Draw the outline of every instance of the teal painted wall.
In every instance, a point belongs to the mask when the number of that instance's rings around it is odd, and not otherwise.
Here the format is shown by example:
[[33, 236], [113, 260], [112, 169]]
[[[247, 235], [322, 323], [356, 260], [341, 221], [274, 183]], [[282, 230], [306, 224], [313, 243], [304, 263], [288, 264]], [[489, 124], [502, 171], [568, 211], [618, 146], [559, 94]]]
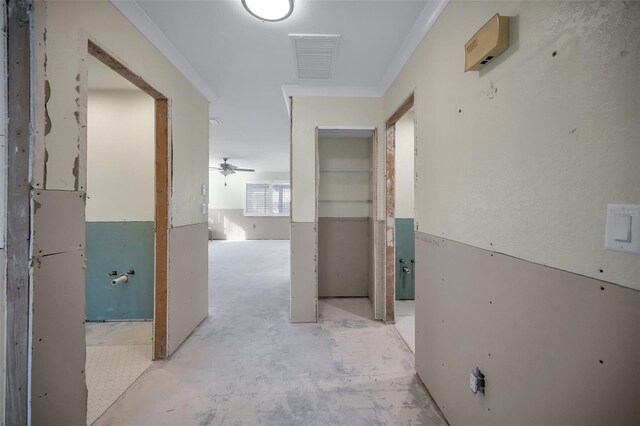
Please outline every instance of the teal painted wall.
[[[414, 261], [415, 257], [414, 218], [395, 218], [396, 236], [396, 300], [415, 300], [415, 265]], [[409, 269], [408, 273], [403, 271], [403, 266]], [[404, 259], [406, 263], [400, 263], [400, 259]]]
[[[86, 227], [86, 315], [88, 321], [153, 319], [154, 287], [154, 222], [87, 222]], [[127, 283], [115, 286], [111, 285], [112, 278], [107, 275], [112, 270], [118, 271], [119, 275], [135, 270], [135, 275], [130, 275]]]

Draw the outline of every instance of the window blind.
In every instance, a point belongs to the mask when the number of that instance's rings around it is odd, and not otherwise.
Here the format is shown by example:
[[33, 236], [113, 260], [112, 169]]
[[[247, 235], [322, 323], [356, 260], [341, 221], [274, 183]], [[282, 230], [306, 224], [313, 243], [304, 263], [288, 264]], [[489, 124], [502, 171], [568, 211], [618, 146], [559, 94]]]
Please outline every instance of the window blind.
[[245, 183], [245, 210], [244, 212], [246, 216], [286, 216], [290, 215], [291, 194], [291, 188], [290, 183], [279, 181], [250, 181]]
[[270, 184], [266, 183], [247, 183], [246, 186], [245, 214], [251, 214], [262, 215], [269, 214], [270, 204]]

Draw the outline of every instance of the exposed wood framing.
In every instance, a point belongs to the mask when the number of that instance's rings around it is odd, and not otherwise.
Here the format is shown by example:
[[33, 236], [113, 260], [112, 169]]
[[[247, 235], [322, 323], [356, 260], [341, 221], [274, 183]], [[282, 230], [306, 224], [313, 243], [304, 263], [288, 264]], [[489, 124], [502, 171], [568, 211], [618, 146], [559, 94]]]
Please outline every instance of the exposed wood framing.
[[6, 425], [26, 425], [28, 409], [28, 371], [30, 294], [29, 279], [30, 205], [29, 160], [31, 113], [30, 109], [31, 85], [31, 44], [30, 39], [31, 1], [17, 0], [7, 2], [7, 27], [8, 133], [7, 142], [8, 146], [7, 215], [7, 247], [6, 368], [5, 419]]
[[413, 92], [389, 118], [386, 123], [386, 226], [385, 239], [386, 243], [385, 258], [385, 306], [384, 321], [388, 323], [395, 323], [395, 139], [396, 137], [395, 126], [399, 119], [411, 109], [414, 105], [414, 94]]
[[140, 76], [127, 67], [113, 55], [109, 53], [104, 49], [89, 39], [88, 44], [88, 49], [89, 53], [120, 75], [149, 95], [155, 99], [167, 99], [164, 95], [149, 84]]
[[386, 220], [385, 245], [385, 306], [384, 321], [392, 324], [395, 320], [395, 125], [387, 126], [386, 137]]
[[154, 320], [154, 359], [164, 358], [168, 355], [167, 348], [168, 338], [167, 333], [168, 319], [168, 245], [169, 211], [169, 132], [168, 99], [157, 99], [155, 103], [155, 155], [156, 159], [155, 184], [155, 231], [155, 297]]
[[155, 263], [154, 308], [154, 359], [165, 358], [168, 354], [168, 248], [169, 208], [171, 173], [170, 164], [170, 136], [169, 99], [149, 84], [140, 76], [134, 72], [111, 54], [91, 40], [88, 40], [88, 52], [103, 63], [146, 93], [155, 99]]
[[403, 103], [394, 114], [392, 114], [389, 118], [386, 123], [387, 128], [395, 125], [414, 105], [414, 93], [412, 93]]
[[319, 141], [319, 129], [317, 126], [315, 129], [315, 192], [315, 223], [317, 224], [319, 220], [319, 202], [320, 180], [320, 164]]

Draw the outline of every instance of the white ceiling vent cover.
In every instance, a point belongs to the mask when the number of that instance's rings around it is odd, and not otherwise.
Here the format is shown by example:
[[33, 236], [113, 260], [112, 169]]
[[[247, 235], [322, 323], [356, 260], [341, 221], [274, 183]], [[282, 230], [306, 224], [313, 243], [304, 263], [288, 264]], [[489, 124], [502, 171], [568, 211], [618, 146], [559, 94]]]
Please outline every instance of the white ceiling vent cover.
[[314, 34], [288, 34], [292, 41], [298, 79], [328, 80], [332, 78], [337, 46], [340, 35]]

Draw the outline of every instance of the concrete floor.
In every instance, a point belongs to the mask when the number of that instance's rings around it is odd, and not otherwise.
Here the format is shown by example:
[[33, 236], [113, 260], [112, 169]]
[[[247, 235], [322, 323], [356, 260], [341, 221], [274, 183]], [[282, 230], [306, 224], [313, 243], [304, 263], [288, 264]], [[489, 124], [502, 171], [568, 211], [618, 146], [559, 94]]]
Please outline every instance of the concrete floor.
[[395, 305], [395, 311], [396, 315], [395, 322], [395, 327], [402, 338], [409, 347], [411, 352], [415, 354], [415, 300], [396, 300]]
[[413, 356], [392, 326], [371, 320], [371, 306], [368, 299], [324, 299], [319, 303], [320, 320], [319, 324], [289, 324], [289, 241], [251, 241], [247, 242], [212, 242], [210, 246], [210, 315], [169, 360], [155, 362], [95, 424], [100, 425], [432, 425], [443, 424], [415, 375]]

